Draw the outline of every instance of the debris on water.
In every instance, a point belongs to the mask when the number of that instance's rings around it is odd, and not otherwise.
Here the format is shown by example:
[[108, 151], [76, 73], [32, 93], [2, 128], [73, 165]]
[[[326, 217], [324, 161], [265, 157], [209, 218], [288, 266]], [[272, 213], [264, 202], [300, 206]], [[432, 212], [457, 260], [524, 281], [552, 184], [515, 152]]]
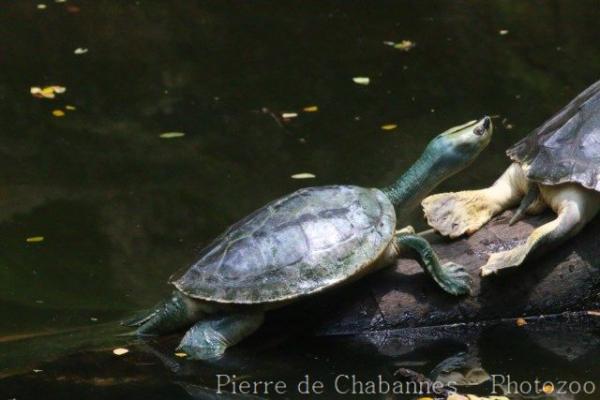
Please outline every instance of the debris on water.
[[188, 354], [183, 352], [176, 352], [175, 355], [176, 357], [183, 358], [188, 357]]
[[516, 325], [519, 327], [521, 327], [527, 325], [527, 321], [523, 318], [518, 318], [516, 321]]
[[67, 105], [66, 104], [65, 109], [71, 111], [75, 111], [76, 109], [76, 107], [71, 105]]
[[39, 369], [33, 369], [34, 374], [35, 373], [40, 373], [44, 371], [40, 369]]
[[64, 3], [68, 0], [55, 0], [55, 3]]
[[298, 173], [291, 176], [292, 179], [309, 179], [316, 178], [316, 175], [306, 172], [302, 172], [304, 173]]
[[586, 314], [593, 316], [600, 317], [600, 310], [596, 311], [597, 310], [591, 310], [586, 312], [588, 313]]
[[91, 317], [90, 320], [92, 322], [98, 322], [98, 318], [94, 317]]
[[159, 135], [160, 138], [165, 139], [181, 138], [181, 137], [185, 136], [185, 133], [181, 132], [166, 132]]
[[309, 106], [305, 107], [303, 109], [304, 112], [317, 112], [318, 110], [318, 106], [314, 105]]
[[397, 128], [397, 125], [395, 124], [386, 124], [381, 126], [381, 129], [387, 131], [393, 130]]
[[295, 112], [283, 112], [281, 115], [283, 119], [289, 119], [298, 117], [298, 114]]
[[129, 353], [129, 350], [125, 348], [117, 348], [113, 350], [113, 354], [118, 355], [116, 356], [121, 356], [125, 354]]
[[57, 85], [47, 86], [43, 87], [33, 86], [30, 88], [30, 92], [34, 97], [39, 98], [54, 99], [56, 94], [62, 94], [66, 91], [65, 87]]
[[417, 44], [409, 40], [402, 40], [401, 42], [397, 43], [393, 46], [394, 48], [403, 51], [408, 51], [415, 47], [416, 45]]
[[510, 32], [508, 30], [504, 29], [500, 30], [499, 29], [499, 34], [502, 35], [506, 35]]
[[369, 85], [370, 83], [370, 79], [369, 77], [359, 76], [357, 77], [353, 77], [353, 81], [357, 84], [362, 85]]
[[85, 54], [89, 51], [88, 48], [83, 48], [79, 47], [74, 50], [74, 54], [77, 55], [81, 55]]
[[28, 237], [26, 240], [27, 243], [35, 243], [44, 241], [44, 236], [34, 236], [32, 237]]
[[37, 9], [42, 10], [46, 9], [47, 7], [47, 5], [42, 3], [37, 5]]
[[65, 112], [63, 110], [57, 109], [52, 111], [52, 115], [56, 117], [63, 117], [65, 116]]

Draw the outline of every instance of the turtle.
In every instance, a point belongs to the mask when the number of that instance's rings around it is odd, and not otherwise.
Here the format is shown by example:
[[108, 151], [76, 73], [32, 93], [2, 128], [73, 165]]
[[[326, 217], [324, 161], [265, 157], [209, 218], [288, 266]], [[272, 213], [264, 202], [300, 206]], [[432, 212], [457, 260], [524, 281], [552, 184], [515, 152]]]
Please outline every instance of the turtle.
[[417, 256], [423, 268], [443, 290], [453, 295], [470, 294], [472, 279], [463, 267], [454, 263], [441, 264], [429, 243], [410, 227], [396, 231], [397, 216], [418, 208], [420, 201], [440, 182], [468, 166], [490, 142], [493, 126], [488, 116], [449, 129], [431, 140], [418, 160], [392, 185], [380, 189], [348, 185], [334, 185], [303, 188], [269, 203], [233, 225], [200, 252], [195, 262], [171, 276], [169, 281], [175, 288], [168, 298], [149, 311], [123, 323], [136, 329], [133, 333], [140, 336], [168, 334], [189, 327], [178, 348], [192, 359], [207, 359], [220, 357], [226, 350], [257, 330], [263, 323], [265, 312], [350, 282], [392, 263], [404, 249]]
[[556, 218], [534, 230], [525, 242], [511, 249], [491, 254], [486, 263], [480, 267], [480, 276], [496, 275], [500, 271], [520, 266], [529, 260], [539, 256], [577, 234], [597, 214], [600, 206], [600, 80], [583, 91], [556, 114], [508, 149], [506, 153], [512, 162], [503, 174], [488, 188], [432, 195], [424, 199], [422, 205], [428, 224], [443, 235], [453, 238], [466, 234], [470, 235], [479, 229], [494, 216], [505, 210], [518, 206], [508, 224], [513, 225], [526, 214], [538, 214], [549, 208], [556, 214]]

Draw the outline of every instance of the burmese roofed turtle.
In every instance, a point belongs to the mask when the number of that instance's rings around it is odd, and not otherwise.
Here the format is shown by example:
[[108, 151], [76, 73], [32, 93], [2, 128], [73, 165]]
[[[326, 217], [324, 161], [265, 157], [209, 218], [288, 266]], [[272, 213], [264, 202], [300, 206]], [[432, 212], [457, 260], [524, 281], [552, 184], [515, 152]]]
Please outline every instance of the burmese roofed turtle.
[[533, 231], [525, 243], [510, 250], [492, 254], [486, 264], [481, 267], [481, 275], [485, 276], [506, 268], [518, 266], [533, 256], [538, 255], [578, 233], [597, 213], [600, 207], [600, 116], [600, 80], [581, 93], [554, 116], [506, 151], [513, 163], [491, 187], [485, 189], [433, 195], [423, 201], [424, 212], [430, 226], [447, 236], [454, 237], [475, 232], [495, 215], [520, 203], [510, 223], [516, 222], [525, 212], [535, 214], [549, 207], [557, 214], [557, 218]]
[[195, 263], [169, 280], [177, 288], [170, 297], [142, 318], [129, 321], [128, 326], [137, 326], [138, 335], [164, 334], [193, 325], [178, 347], [192, 358], [203, 359], [217, 356], [253, 332], [262, 324], [265, 311], [353, 280], [390, 263], [398, 256], [401, 247], [408, 247], [417, 253], [424, 268], [443, 289], [456, 296], [470, 292], [470, 277], [461, 266], [451, 263], [442, 265], [426, 240], [415, 234], [411, 227], [395, 233], [397, 223], [394, 205], [403, 213], [414, 209], [431, 190], [442, 181], [470, 164], [489, 142], [492, 134], [491, 120], [487, 117], [450, 129], [433, 139], [417, 162], [391, 186], [381, 189], [342, 185], [305, 188], [271, 202], [231, 227], [204, 249]]

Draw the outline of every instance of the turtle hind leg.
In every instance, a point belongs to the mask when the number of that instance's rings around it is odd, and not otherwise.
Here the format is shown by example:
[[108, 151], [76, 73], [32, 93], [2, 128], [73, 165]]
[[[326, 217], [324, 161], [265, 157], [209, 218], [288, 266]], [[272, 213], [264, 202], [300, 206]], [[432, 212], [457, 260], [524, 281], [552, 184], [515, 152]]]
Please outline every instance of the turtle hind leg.
[[486, 276], [497, 273], [501, 270], [519, 266], [528, 260], [543, 253], [577, 234], [597, 213], [600, 208], [600, 199], [596, 192], [582, 188], [578, 185], [573, 185], [569, 187], [562, 186], [552, 187], [545, 187], [542, 194], [546, 201], [554, 210], [557, 214], [557, 218], [535, 229], [527, 239], [525, 243], [510, 250], [491, 254], [487, 262], [480, 270], [481, 276]]
[[215, 315], [207, 319], [200, 321], [191, 327], [185, 335], [177, 349], [186, 353], [190, 359], [203, 360], [219, 357], [223, 355], [226, 349], [236, 344], [257, 330], [262, 324], [264, 320], [264, 311], [254, 312], [238, 313]]
[[145, 314], [139, 315], [123, 322], [123, 325], [137, 328], [134, 333], [141, 336], [147, 336], [167, 334], [189, 326], [204, 315], [195, 301], [187, 297], [178, 291], [174, 291], [170, 297], [156, 306]]
[[517, 204], [519, 200], [526, 191], [527, 181], [519, 164], [513, 163], [493, 185], [485, 189], [438, 194], [427, 197], [422, 203], [425, 216], [429, 225], [443, 235], [453, 238], [466, 234], [471, 234], [478, 230], [496, 214]]
[[472, 290], [472, 279], [462, 266], [451, 262], [442, 265], [438, 257], [432, 247], [423, 237], [412, 234], [400, 234], [395, 239], [396, 245], [400, 247], [408, 247], [417, 252], [419, 256], [420, 264], [423, 268], [435, 281], [442, 289], [451, 294], [456, 295], [470, 294]]

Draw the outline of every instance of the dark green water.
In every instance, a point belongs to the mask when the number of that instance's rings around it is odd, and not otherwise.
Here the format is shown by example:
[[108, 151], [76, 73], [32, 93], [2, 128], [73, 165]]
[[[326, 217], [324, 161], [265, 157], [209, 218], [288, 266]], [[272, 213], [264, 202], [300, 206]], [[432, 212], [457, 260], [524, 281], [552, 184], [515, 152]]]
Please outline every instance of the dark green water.
[[[403, 357], [332, 339], [257, 339], [218, 364], [191, 365], [183, 377], [162, 364], [151, 350], [132, 357], [133, 363], [114, 358], [109, 351], [120, 341], [98, 327], [150, 305], [170, 290], [165, 281], [173, 271], [193, 260], [195, 252], [227, 226], [268, 201], [303, 186], [342, 183], [384, 187], [412, 163], [431, 137], [451, 126], [488, 114], [497, 115], [494, 142], [471, 168], [446, 182], [439, 190], [479, 186], [491, 182], [508, 163], [502, 151], [533, 128], [600, 76], [599, 5], [598, 1], [445, 1], [360, 2], [306, 1], [281, 2], [203, 1], [45, 1], [46, 9], [37, 9], [38, 2], [3, 0], [0, 9], [0, 331], [0, 399], [7, 398], [187, 398], [185, 385], [215, 386], [215, 374], [225, 370], [238, 375], [295, 381], [308, 372], [325, 378], [342, 371], [368, 376], [392, 372]], [[531, 380], [535, 373], [565, 379], [594, 379], [600, 387], [597, 340], [573, 357], [563, 357], [518, 335], [489, 334], [481, 339], [479, 359], [505, 373], [514, 370]], [[455, 351], [440, 344], [411, 356], [424, 373]], [[32, 97], [30, 86], [63, 85], [68, 91], [51, 100]], [[76, 333], [18, 341], [14, 338], [77, 328]], [[382, 43], [407, 39], [417, 46], [405, 53]], [[291, 174], [311, 171], [315, 180], [292, 180]], [[300, 112], [299, 117], [286, 122], [276, 118], [283, 112]], [[368, 87], [352, 83], [355, 75], [371, 77]], [[183, 138], [160, 139], [161, 132], [185, 132]], [[65, 117], [53, 117], [52, 110], [75, 106]], [[318, 105], [318, 113], [301, 113], [303, 107]], [[44, 236], [43, 242], [27, 243], [27, 237]], [[390, 133], [379, 129], [384, 124], [398, 125]], [[410, 222], [424, 228], [420, 216], [414, 215]], [[87, 54], [74, 55], [75, 48], [88, 48]]]

